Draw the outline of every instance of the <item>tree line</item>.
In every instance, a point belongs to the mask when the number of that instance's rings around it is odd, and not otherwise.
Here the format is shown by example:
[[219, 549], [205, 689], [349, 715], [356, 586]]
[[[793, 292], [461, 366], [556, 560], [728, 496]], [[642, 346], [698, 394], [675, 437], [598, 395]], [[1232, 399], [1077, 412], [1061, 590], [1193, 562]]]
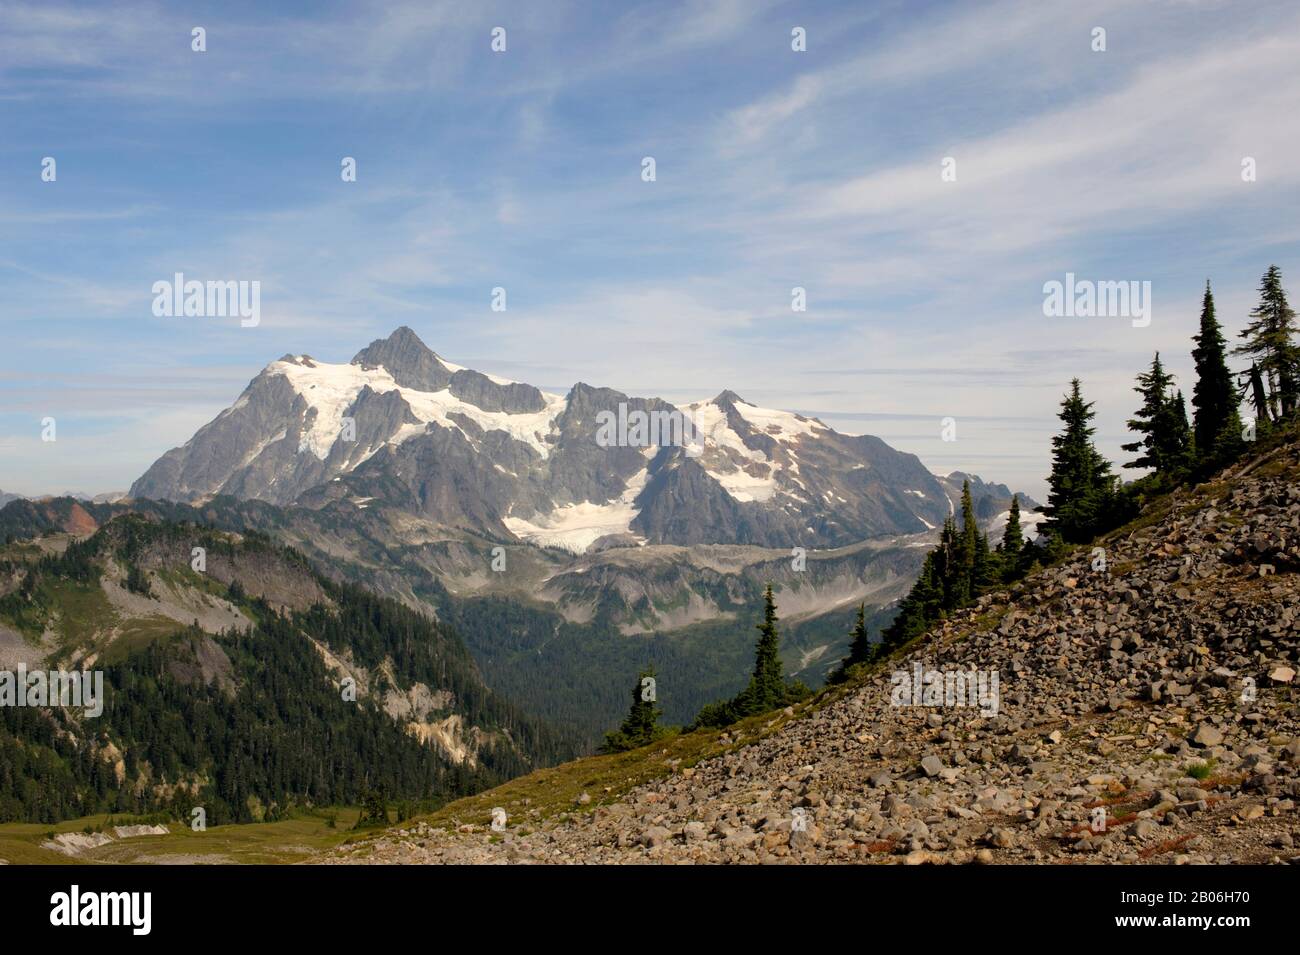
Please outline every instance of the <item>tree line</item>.
[[[1135, 388], [1141, 403], [1126, 425], [1135, 438], [1121, 447], [1134, 457], [1122, 467], [1147, 471], [1140, 479], [1124, 483], [1094, 443], [1094, 404], [1084, 399], [1080, 379], [1073, 379], [1060, 407], [1061, 432], [1053, 437], [1049, 491], [1037, 542], [1023, 540], [1018, 501], [1013, 497], [1009, 519], [1001, 541], [993, 551], [976, 524], [967, 485], [963, 492], [961, 525], [946, 521], [937, 547], [926, 556], [920, 575], [878, 644], [868, 640], [861, 607], [848, 655], [832, 679], [843, 679], [851, 667], [883, 657], [923, 633], [954, 610], [974, 603], [981, 595], [1019, 579], [1062, 555], [1070, 545], [1083, 544], [1133, 519], [1151, 499], [1184, 484], [1201, 480], [1240, 457], [1253, 441], [1295, 424], [1300, 416], [1300, 338], [1277, 265], [1266, 270], [1259, 287], [1259, 301], [1239, 335], [1241, 343], [1230, 349], [1216, 313], [1212, 288], [1207, 280], [1192, 355], [1195, 373], [1189, 422], [1186, 398], [1156, 352], [1149, 367], [1136, 376]], [[1244, 357], [1250, 363], [1234, 373], [1228, 355]], [[1254, 418], [1243, 420], [1242, 404], [1249, 407]]]

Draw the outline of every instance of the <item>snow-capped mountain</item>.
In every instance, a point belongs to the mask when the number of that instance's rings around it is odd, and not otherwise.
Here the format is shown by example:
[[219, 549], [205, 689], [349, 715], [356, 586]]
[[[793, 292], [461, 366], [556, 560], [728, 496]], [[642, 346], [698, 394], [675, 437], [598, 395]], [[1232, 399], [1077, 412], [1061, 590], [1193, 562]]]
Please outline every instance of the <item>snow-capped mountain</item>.
[[575, 553], [636, 544], [749, 544], [767, 547], [839, 547], [863, 540], [932, 530], [952, 512], [951, 491], [913, 456], [894, 450], [876, 437], [843, 435], [814, 418], [752, 406], [730, 391], [679, 408], [656, 398], [640, 398], [578, 382], [563, 396], [454, 365], [430, 350], [405, 326], [361, 350], [348, 365], [319, 362], [306, 355], [287, 355], [265, 367], [231, 406], [198, 431], [185, 446], [165, 453], [131, 488], [131, 496], [197, 502], [218, 494], [317, 508], [332, 502], [400, 509], [434, 524], [494, 538], [561, 547]]

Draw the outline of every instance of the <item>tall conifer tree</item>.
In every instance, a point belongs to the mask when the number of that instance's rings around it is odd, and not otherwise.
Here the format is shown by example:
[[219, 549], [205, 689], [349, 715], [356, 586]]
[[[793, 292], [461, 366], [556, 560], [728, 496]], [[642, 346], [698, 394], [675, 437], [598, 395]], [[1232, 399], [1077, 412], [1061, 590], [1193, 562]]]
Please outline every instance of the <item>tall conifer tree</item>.
[[1171, 401], [1168, 392], [1173, 379], [1164, 369], [1157, 351], [1148, 371], [1138, 375], [1134, 390], [1142, 396], [1143, 402], [1135, 417], [1127, 422], [1128, 429], [1140, 435], [1139, 440], [1122, 445], [1123, 450], [1140, 455], [1134, 461], [1124, 464], [1123, 468], [1144, 468], [1159, 472], [1166, 472], [1168, 463], [1165, 459], [1164, 445], [1160, 431], [1162, 425], [1168, 422], [1167, 404]]
[[1095, 415], [1092, 403], [1084, 401], [1078, 378], [1072, 380], [1070, 393], [1063, 398], [1058, 416], [1064, 425], [1062, 432], [1053, 437], [1053, 461], [1049, 481], [1048, 503], [1040, 510], [1047, 518], [1045, 528], [1070, 543], [1083, 543], [1089, 541], [1106, 519], [1113, 504], [1115, 479], [1109, 464], [1092, 443], [1095, 431], [1090, 424]]
[[1020, 556], [1024, 548], [1024, 541], [1023, 530], [1020, 518], [1020, 509], [1017, 495], [1013, 494], [1007, 523], [998, 550], [1002, 560], [1004, 577], [1013, 576], [1019, 564]]
[[770, 583], [766, 588], [764, 600], [764, 622], [757, 626], [760, 636], [756, 646], [755, 667], [749, 684], [737, 700], [738, 708], [742, 715], [749, 715], [769, 710], [785, 703], [786, 689], [779, 652], [779, 639], [778, 620], [772, 587]]
[[1196, 345], [1192, 352], [1196, 375], [1192, 398], [1194, 447], [1199, 461], [1209, 466], [1231, 459], [1240, 449], [1242, 426], [1239, 411], [1239, 394], [1226, 360], [1226, 343], [1221, 326], [1216, 317], [1214, 300], [1209, 281], [1207, 280], [1200, 319], [1199, 333], [1192, 338]]
[[848, 654], [829, 678], [829, 682], [841, 682], [845, 677], [847, 671], [850, 667], [870, 661], [874, 655], [874, 645], [870, 642], [865, 622], [865, 604], [861, 603], [857, 611], [855, 623], [851, 633], [851, 641]]

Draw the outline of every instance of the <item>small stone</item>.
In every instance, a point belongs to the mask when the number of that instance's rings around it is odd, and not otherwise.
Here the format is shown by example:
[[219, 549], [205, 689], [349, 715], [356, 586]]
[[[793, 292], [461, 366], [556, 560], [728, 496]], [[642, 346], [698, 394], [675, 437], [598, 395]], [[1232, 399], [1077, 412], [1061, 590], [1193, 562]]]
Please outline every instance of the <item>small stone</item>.
[[641, 844], [649, 848], [660, 846], [670, 838], [671, 834], [670, 830], [662, 826], [654, 826], [647, 830], [641, 837]]
[[821, 833], [819, 827], [810, 825], [802, 828], [792, 829], [788, 838], [789, 845], [793, 849], [809, 848], [818, 844], [821, 840]]
[[1202, 723], [1196, 731], [1191, 740], [1193, 744], [1203, 747], [1210, 747], [1220, 745], [1223, 741], [1223, 733], [1209, 723]]
[[1012, 830], [1001, 827], [995, 827], [990, 832], [987, 837], [989, 843], [996, 848], [1009, 848], [1014, 847], [1017, 843], [1017, 839], [1015, 834]]

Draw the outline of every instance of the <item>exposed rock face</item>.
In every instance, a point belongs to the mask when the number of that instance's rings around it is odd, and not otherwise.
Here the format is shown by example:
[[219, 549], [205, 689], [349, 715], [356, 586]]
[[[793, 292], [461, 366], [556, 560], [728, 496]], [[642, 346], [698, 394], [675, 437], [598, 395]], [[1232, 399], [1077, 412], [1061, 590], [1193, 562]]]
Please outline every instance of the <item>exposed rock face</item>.
[[[731, 543], [775, 547], [839, 547], [870, 538], [930, 531], [952, 512], [950, 481], [935, 479], [914, 455], [899, 453], [875, 437], [845, 435], [803, 415], [757, 408], [730, 391], [684, 407], [578, 383], [564, 397], [453, 365], [432, 351], [407, 327], [362, 349], [347, 366], [322, 363], [306, 355], [287, 355], [263, 369], [232, 406], [198, 431], [185, 446], [166, 452], [132, 487], [130, 496], [200, 503], [216, 495], [314, 507], [345, 498], [399, 508], [448, 528], [581, 552], [603, 537], [627, 537], [636, 543]], [[1006, 507], [1010, 491], [975, 481], [977, 506], [990, 517]]]
[[[1300, 661], [1300, 450], [1292, 443], [1261, 464], [1240, 466], [1126, 531], [1096, 542], [1106, 551], [1108, 571], [1094, 571], [1091, 548], [946, 621], [882, 671], [799, 712], [774, 713], [766, 725], [725, 731], [717, 741], [725, 751], [688, 769], [666, 758], [663, 778], [549, 819], [519, 806], [509, 832], [490, 841], [484, 820], [468, 815], [454, 831], [423, 826], [389, 833], [362, 847], [344, 847], [324, 862], [892, 862], [910, 864], [1019, 862], [1200, 863], [1299, 861], [1300, 720], [1289, 681]], [[996, 707], [961, 705], [962, 697], [904, 706], [898, 690], [918, 669], [998, 675]], [[484, 797], [505, 805], [505, 792]]]
[[[270, 375], [264, 372], [252, 381], [237, 403], [199, 430], [185, 446], [167, 452], [131, 487], [130, 496], [192, 501], [215, 493], [234, 479], [244, 488], [266, 484], [280, 469], [292, 474], [302, 469], [315, 472], [317, 464], [295, 454], [297, 445], [285, 422], [305, 419], [310, 408], [283, 375]], [[313, 472], [306, 480], [319, 476]]]
[[447, 388], [451, 381], [452, 373], [433, 352], [425, 346], [410, 328], [402, 326], [386, 339], [378, 339], [356, 354], [352, 363], [367, 369], [384, 367], [400, 386], [424, 392], [436, 392]]

